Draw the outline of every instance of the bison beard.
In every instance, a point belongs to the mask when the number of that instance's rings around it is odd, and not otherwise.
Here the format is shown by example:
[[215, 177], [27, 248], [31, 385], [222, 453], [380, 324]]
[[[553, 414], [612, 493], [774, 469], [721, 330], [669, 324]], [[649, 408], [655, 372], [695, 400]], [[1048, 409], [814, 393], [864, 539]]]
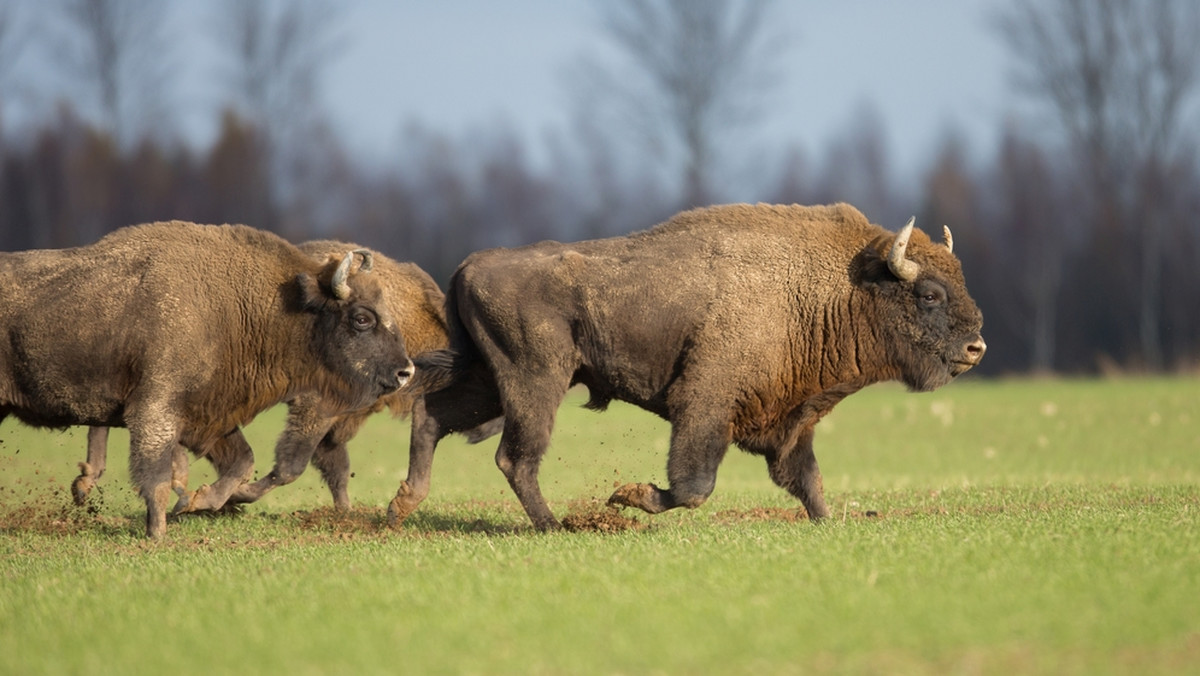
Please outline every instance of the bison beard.
[[417, 359], [419, 377], [436, 390], [425, 395], [426, 430], [413, 436], [409, 474], [389, 509], [389, 523], [402, 522], [428, 490], [428, 472], [437, 440], [502, 413], [506, 421], [495, 460], [537, 529], [559, 528], [536, 482], [559, 404], [572, 384], [589, 387], [589, 407], [601, 409], [611, 400], [623, 400], [662, 416], [671, 423], [667, 489], [650, 484], [623, 485], [609, 498], [612, 504], [637, 507], [651, 513], [703, 504], [714, 488], [717, 470], [730, 443], [765, 458], [773, 481], [800, 499], [812, 520], [828, 515], [812, 441], [815, 424], [846, 396], [878, 381], [901, 380], [914, 390], [936, 389], [979, 362], [984, 352], [980, 312], [968, 294], [947, 230], [944, 245], [908, 225], [895, 235], [871, 223], [850, 205], [816, 206], [727, 205], [684, 212], [650, 230], [624, 237], [567, 244], [552, 242], [473, 253], [456, 270], [446, 297], [451, 348]]

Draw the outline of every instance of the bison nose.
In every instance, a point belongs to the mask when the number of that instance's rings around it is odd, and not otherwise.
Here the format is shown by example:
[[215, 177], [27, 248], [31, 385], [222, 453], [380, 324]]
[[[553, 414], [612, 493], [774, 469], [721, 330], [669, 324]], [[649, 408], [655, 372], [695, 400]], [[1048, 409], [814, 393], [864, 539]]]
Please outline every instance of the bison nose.
[[976, 339], [965, 346], [966, 361], [973, 365], [977, 365], [982, 359], [986, 351], [987, 347], [982, 337], [977, 337]]
[[404, 387], [414, 375], [415, 369], [413, 362], [409, 358], [404, 366], [397, 371], [397, 379], [399, 383], [399, 387]]

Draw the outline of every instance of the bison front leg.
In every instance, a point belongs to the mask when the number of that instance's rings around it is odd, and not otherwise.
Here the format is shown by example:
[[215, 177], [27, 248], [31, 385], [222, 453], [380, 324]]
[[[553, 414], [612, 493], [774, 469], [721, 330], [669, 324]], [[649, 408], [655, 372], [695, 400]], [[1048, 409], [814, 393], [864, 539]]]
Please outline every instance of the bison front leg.
[[610, 505], [635, 507], [654, 515], [677, 507], [695, 508], [704, 503], [714, 490], [718, 468], [730, 442], [725, 426], [718, 427], [704, 423], [692, 423], [687, 420], [681, 420], [673, 424], [668, 463], [669, 488], [663, 489], [651, 483], [632, 483], [621, 486], [607, 499]]
[[202, 511], [215, 511], [221, 509], [237, 489], [248, 481], [253, 472], [254, 456], [240, 429], [235, 428], [215, 443], [208, 451], [208, 455], [217, 470], [218, 479], [210, 485], [206, 485], [189, 495], [187, 499], [181, 497], [174, 512], [180, 513]]
[[329, 488], [335, 509], [343, 511], [350, 509], [350, 500], [348, 494], [348, 480], [350, 476], [350, 464], [347, 444], [343, 442], [336, 442], [331, 431], [318, 445], [311, 462], [320, 472], [324, 481]]
[[178, 443], [174, 430], [148, 428], [144, 429], [136, 425], [130, 425], [130, 470], [132, 479], [147, 507], [146, 524], [147, 537], [158, 540], [165, 534], [166, 526], [167, 505], [171, 491], [172, 463]]
[[324, 481], [329, 488], [336, 509], [345, 511], [351, 507], [348, 493], [348, 480], [350, 476], [350, 461], [348, 451], [348, 444], [371, 414], [370, 408], [350, 414], [339, 419], [322, 439], [315, 449], [311, 462], [320, 472]]
[[800, 500], [811, 520], [818, 521], [828, 516], [829, 512], [824, 499], [822, 478], [813, 448], [814, 429], [811, 425], [799, 431], [796, 443], [767, 454], [768, 469], [772, 480]]
[[318, 400], [301, 399], [291, 404], [285, 429], [275, 447], [275, 465], [267, 475], [255, 482], [242, 485], [229, 499], [235, 503], [247, 503], [257, 501], [276, 487], [292, 483], [300, 476], [313, 458], [318, 446], [330, 431], [335, 420], [320, 414]]

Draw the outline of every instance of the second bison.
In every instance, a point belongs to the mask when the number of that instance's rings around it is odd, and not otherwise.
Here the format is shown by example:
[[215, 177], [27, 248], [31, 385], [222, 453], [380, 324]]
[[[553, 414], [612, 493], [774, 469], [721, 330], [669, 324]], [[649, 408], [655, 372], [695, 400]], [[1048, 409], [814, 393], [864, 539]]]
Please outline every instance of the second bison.
[[672, 423], [666, 487], [631, 483], [616, 489], [609, 502], [653, 512], [701, 505], [714, 489], [718, 467], [730, 443], [765, 458], [771, 479], [800, 499], [812, 520], [828, 515], [813, 445], [814, 425], [844, 397], [872, 383], [898, 379], [917, 392], [938, 388], [979, 363], [986, 348], [981, 336], [982, 315], [969, 295], [949, 238], [938, 244], [909, 224], [896, 235], [872, 224], [852, 206], [728, 205], [687, 211], [650, 230], [623, 237], [572, 243], [545, 242], [514, 249], [493, 249], [472, 254], [456, 271], [446, 297], [452, 347], [416, 361], [435, 389], [424, 398], [431, 429], [411, 447], [410, 474], [388, 514], [394, 524], [415, 507], [403, 498], [425, 487], [412, 485], [413, 468], [428, 467], [439, 437], [503, 413], [506, 422], [495, 459], [534, 525], [541, 530], [560, 527], [540, 492], [537, 476], [561, 401], [573, 383], [589, 388], [589, 408], [602, 409], [613, 399], [625, 401], [658, 414]]
[[242, 226], [203, 226], [174, 222], [122, 228], [87, 247], [0, 254], [0, 408], [0, 420], [10, 414], [33, 426], [128, 426], [130, 434], [132, 477], [147, 505], [147, 535], [159, 537], [165, 532], [165, 508], [171, 486], [172, 462], [180, 445], [199, 450], [221, 442], [247, 448], [238, 428], [265, 408], [308, 392], [318, 393], [330, 414], [360, 408], [405, 385], [413, 369], [376, 280], [367, 273], [368, 257], [354, 270], [359, 254], [351, 252], [321, 265], [275, 235]]
[[[288, 403], [288, 420], [275, 448], [275, 464], [271, 471], [257, 482], [249, 482], [255, 460], [249, 445], [228, 443], [223, 437], [205, 448], [191, 449], [199, 456], [208, 458], [219, 472], [217, 481], [194, 492], [187, 490], [189, 462], [182, 448], [175, 460], [172, 484], [180, 497], [175, 512], [216, 510], [228, 503], [238, 504], [256, 501], [276, 487], [289, 484], [299, 477], [310, 462], [319, 469], [337, 509], [349, 509], [348, 481], [351, 475], [347, 445], [370, 415], [386, 409], [399, 418], [413, 413], [414, 428], [421, 429], [424, 409], [413, 404], [419, 403], [418, 392], [410, 387], [386, 394], [365, 407], [330, 415], [317, 394], [303, 393]], [[411, 356], [448, 346], [442, 291], [425, 271], [413, 263], [395, 261], [383, 254], [352, 243], [320, 239], [299, 244], [298, 248], [322, 264], [338, 258], [346, 251], [358, 251], [372, 258], [371, 274], [381, 287], [387, 308]], [[106, 467], [108, 427], [94, 427], [89, 429], [87, 461], [80, 464], [81, 473], [71, 486], [75, 504], [83, 505]], [[472, 444], [499, 432], [498, 420], [466, 432]]]

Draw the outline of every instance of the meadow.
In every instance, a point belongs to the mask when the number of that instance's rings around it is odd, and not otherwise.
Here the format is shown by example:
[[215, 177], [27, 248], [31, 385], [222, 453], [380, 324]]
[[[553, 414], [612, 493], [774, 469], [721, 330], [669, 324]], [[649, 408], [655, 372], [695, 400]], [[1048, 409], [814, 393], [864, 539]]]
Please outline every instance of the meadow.
[[[664, 480], [668, 425], [643, 411], [615, 403], [605, 414], [582, 410], [583, 393], [573, 392], [564, 406], [540, 477], [552, 508], [577, 528], [547, 535], [534, 532], [493, 461], [495, 439], [474, 446], [452, 437], [439, 447], [430, 499], [397, 531], [384, 527], [384, 510], [406, 468], [408, 426], [384, 415], [373, 418], [351, 445], [353, 510], [338, 514], [314, 470], [238, 513], [174, 518], [160, 543], [142, 538], [144, 508], [127, 480], [127, 436], [114, 430], [109, 467], [88, 510], [70, 506], [69, 485], [84, 454], [85, 430], [35, 431], [8, 419], [0, 429], [0, 674], [74, 673], [731, 674], [1200, 674], [1200, 379], [1183, 378], [1098, 380], [968, 380], [919, 396], [892, 385], [872, 387], [844, 401], [817, 429], [816, 443], [832, 517], [818, 526], [805, 521], [799, 504], [770, 482], [763, 461], [730, 448], [711, 499], [699, 509], [657, 515], [608, 513], [602, 504], [616, 483]], [[260, 474], [268, 470], [283, 411], [274, 408], [247, 428]], [[192, 487], [213, 477], [205, 460], [192, 463]]]

